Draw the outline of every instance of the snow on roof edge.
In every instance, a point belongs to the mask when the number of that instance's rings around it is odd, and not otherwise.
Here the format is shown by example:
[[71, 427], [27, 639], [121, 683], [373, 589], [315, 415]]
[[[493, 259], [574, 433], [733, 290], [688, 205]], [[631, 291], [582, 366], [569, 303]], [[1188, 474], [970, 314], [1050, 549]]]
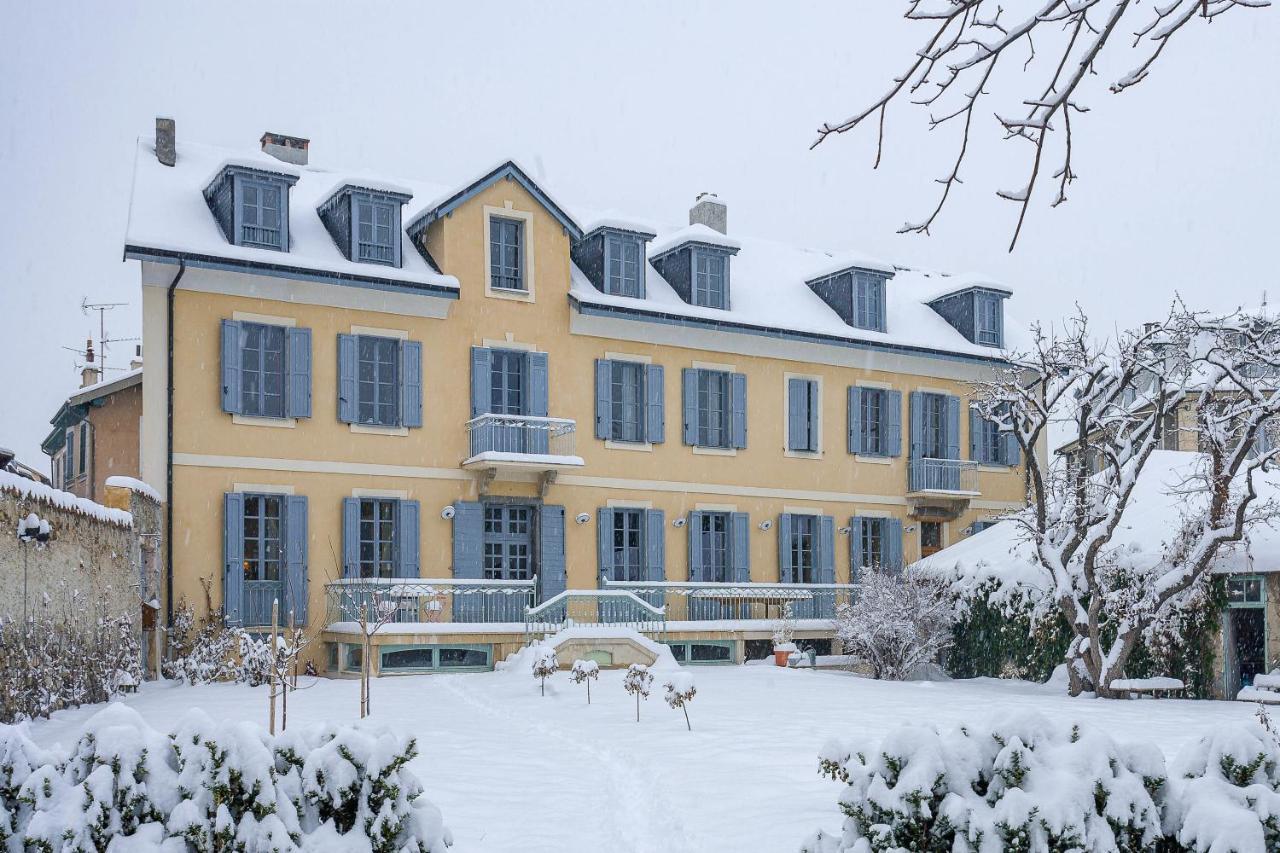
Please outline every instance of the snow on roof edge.
[[125, 527], [132, 527], [133, 519], [132, 514], [127, 511], [107, 507], [90, 500], [25, 478], [9, 472], [0, 471], [0, 491], [13, 493], [23, 498], [51, 505], [63, 510], [91, 517], [101, 521]]

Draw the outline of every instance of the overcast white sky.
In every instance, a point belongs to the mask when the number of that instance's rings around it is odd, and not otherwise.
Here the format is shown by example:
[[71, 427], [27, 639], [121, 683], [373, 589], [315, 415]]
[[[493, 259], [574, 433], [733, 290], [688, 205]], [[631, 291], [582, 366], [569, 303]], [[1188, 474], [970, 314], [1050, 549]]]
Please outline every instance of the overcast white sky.
[[[121, 258], [135, 137], [152, 133], [157, 113], [176, 117], [178, 139], [252, 148], [266, 129], [310, 137], [313, 162], [368, 168], [394, 175], [460, 182], [500, 159], [516, 156], [566, 202], [681, 223], [697, 191], [716, 190], [729, 204], [730, 231], [834, 249], [853, 248], [900, 263], [991, 274], [1017, 288], [1010, 312], [1018, 322], [1059, 317], [1077, 301], [1103, 326], [1134, 324], [1161, 310], [1177, 290], [1195, 305], [1223, 310], [1280, 290], [1275, 271], [1280, 139], [1280, 11], [1237, 12], [1178, 36], [1150, 80], [1121, 97], [1105, 94], [1106, 78], [1095, 81], [1090, 113], [1077, 123], [1077, 182], [1069, 204], [1054, 211], [1038, 203], [1016, 253], [1005, 253], [1016, 210], [991, 191], [1024, 183], [1022, 151], [997, 139], [990, 116], [981, 119], [981, 145], [962, 189], [929, 238], [895, 235], [902, 222], [921, 218], [934, 201], [932, 179], [944, 172], [940, 134], [923, 135], [920, 116], [900, 112], [891, 122], [885, 164], [873, 173], [871, 134], [833, 138], [814, 152], [806, 150], [820, 121], [840, 119], [880, 92], [921, 38], [919, 25], [901, 21], [901, 0], [817, 2], [449, 4], [262, 3], [66, 4], [0, 0], [0, 364], [0, 443], [45, 470], [39, 444], [58, 405], [78, 384], [73, 353], [97, 327], [80, 300], [131, 303], [110, 315], [109, 337], [139, 335], [139, 269]], [[119, 344], [108, 362], [123, 367], [132, 345]]]

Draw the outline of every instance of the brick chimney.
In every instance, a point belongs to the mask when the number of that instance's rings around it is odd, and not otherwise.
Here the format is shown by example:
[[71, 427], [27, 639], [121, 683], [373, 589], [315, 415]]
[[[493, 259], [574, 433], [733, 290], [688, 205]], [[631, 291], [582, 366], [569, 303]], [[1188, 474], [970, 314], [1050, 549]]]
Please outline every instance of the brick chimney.
[[308, 164], [309, 139], [284, 135], [272, 132], [265, 132], [261, 138], [261, 147], [262, 151], [284, 162], [296, 165], [304, 166]]
[[694, 205], [689, 212], [689, 225], [702, 224], [722, 234], [727, 234], [727, 206], [721, 201], [715, 193], [703, 192], [698, 195]]
[[155, 146], [157, 159], [163, 165], [173, 167], [176, 162], [176, 124], [173, 118], [157, 116], [156, 121]]
[[88, 339], [86, 343], [85, 364], [82, 370], [82, 388], [95, 384], [100, 380], [100, 371], [95, 362], [95, 353], [93, 348], [92, 339]]

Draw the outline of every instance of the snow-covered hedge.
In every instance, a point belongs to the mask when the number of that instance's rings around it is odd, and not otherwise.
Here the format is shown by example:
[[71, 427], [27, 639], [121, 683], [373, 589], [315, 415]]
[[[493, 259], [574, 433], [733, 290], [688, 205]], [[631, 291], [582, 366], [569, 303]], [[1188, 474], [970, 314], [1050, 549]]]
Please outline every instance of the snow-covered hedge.
[[918, 851], [996, 853], [1000, 851], [1085, 851], [1105, 853], [1147, 850], [1252, 853], [1280, 848], [1280, 744], [1268, 729], [1256, 723], [1216, 731], [1187, 747], [1167, 769], [1162, 752], [1152, 743], [1120, 744], [1100, 729], [1051, 721], [1039, 714], [1022, 714], [992, 725], [963, 726], [946, 733], [932, 726], [903, 726], [878, 741], [826, 745], [820, 757], [820, 771], [848, 785], [838, 800], [845, 819], [841, 835], [815, 834], [801, 848], [804, 853]]
[[416, 754], [416, 742], [373, 727], [328, 725], [288, 731], [274, 737], [247, 723], [216, 723], [200, 711], [191, 712], [169, 736], [154, 730], [127, 706], [113, 704], [90, 719], [69, 751], [55, 752], [37, 747], [20, 727], [0, 726], [0, 850], [103, 850], [129, 840], [141, 849], [275, 851], [311, 850], [440, 853], [452, 842], [437, 809], [422, 797], [422, 786], [406, 765]]

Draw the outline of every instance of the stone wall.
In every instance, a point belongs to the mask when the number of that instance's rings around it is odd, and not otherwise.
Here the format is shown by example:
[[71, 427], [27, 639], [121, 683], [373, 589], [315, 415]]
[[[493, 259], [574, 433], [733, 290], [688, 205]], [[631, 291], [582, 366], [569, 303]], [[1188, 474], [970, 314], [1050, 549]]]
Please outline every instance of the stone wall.
[[[140, 537], [137, 533], [158, 530], [159, 505], [148, 496], [125, 489], [116, 490], [114, 509], [8, 474], [0, 473], [0, 617], [19, 620], [44, 608], [76, 624], [89, 625], [98, 617], [132, 619], [141, 639], [140, 596], [143, 552], [154, 552], [159, 546], [158, 537]], [[19, 521], [33, 513], [51, 526], [47, 543], [22, 542], [17, 534]]]

